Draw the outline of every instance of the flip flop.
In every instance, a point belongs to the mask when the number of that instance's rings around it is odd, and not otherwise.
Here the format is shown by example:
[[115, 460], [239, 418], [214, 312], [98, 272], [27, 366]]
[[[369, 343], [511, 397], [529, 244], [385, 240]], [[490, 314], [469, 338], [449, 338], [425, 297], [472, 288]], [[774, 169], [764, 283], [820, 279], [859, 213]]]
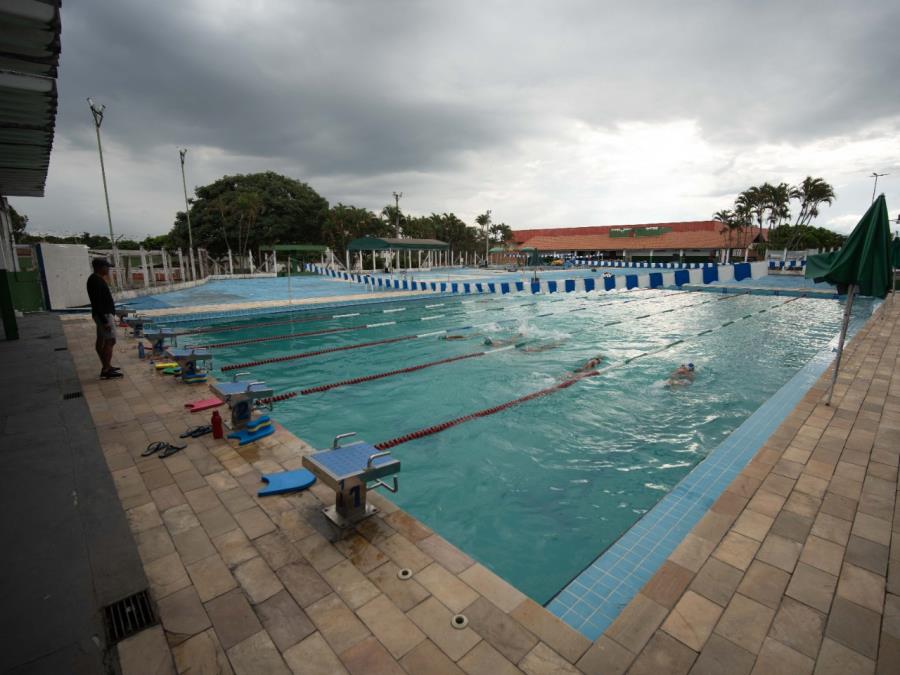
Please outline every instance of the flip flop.
[[186, 448], [187, 445], [176, 446], [167, 443], [165, 449], [159, 454], [160, 458], [165, 458], [170, 456]]
[[197, 438], [208, 433], [212, 432], [212, 427], [209, 425], [203, 425], [190, 428], [181, 434], [180, 433], [180, 438], [186, 438], [190, 437]]
[[147, 447], [146, 450], [141, 453], [141, 457], [147, 457], [152, 455], [168, 446], [168, 442], [160, 441], [150, 443]]

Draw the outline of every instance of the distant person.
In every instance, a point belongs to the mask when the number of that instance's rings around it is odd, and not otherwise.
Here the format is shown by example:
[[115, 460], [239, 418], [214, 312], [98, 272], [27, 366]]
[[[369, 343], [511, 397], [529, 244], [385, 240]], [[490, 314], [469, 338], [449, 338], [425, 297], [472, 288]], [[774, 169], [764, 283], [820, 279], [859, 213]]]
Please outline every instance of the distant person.
[[517, 333], [508, 338], [493, 338], [489, 336], [484, 338], [483, 344], [487, 346], [497, 347], [506, 346], [514, 344], [526, 336], [522, 333]]
[[579, 368], [574, 373], [583, 373], [592, 371], [596, 369], [603, 362], [605, 357], [602, 355], [598, 355], [588, 360]]
[[681, 364], [676, 370], [671, 373], [667, 382], [667, 386], [686, 386], [692, 384], [695, 378], [695, 367], [693, 363], [688, 363], [687, 365]]
[[91, 307], [92, 317], [96, 327], [96, 335], [95, 350], [101, 362], [101, 379], [113, 379], [123, 377], [120, 369], [111, 365], [111, 361], [116, 340], [116, 329], [115, 304], [107, 282], [109, 274], [110, 264], [105, 258], [95, 258], [92, 262], [93, 273], [89, 277], [86, 285]]

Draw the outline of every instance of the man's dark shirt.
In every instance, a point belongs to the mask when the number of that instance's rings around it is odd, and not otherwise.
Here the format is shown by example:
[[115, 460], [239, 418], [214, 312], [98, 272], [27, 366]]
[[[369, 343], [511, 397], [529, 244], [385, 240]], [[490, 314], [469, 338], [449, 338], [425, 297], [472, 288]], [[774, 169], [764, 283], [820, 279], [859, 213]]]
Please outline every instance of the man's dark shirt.
[[97, 318], [102, 318], [106, 315], [115, 315], [115, 304], [107, 283], [102, 277], [95, 273], [89, 276], [87, 283], [87, 290], [91, 305], [92, 315]]

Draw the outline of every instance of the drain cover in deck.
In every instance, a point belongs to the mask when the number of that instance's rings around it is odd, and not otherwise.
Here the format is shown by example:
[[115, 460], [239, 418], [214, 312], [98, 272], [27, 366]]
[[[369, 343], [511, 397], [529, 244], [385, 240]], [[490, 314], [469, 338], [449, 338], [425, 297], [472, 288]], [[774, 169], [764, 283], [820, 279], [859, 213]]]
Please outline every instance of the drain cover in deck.
[[155, 613], [148, 592], [145, 590], [115, 603], [104, 608], [104, 615], [110, 646], [144, 629], [157, 623]]

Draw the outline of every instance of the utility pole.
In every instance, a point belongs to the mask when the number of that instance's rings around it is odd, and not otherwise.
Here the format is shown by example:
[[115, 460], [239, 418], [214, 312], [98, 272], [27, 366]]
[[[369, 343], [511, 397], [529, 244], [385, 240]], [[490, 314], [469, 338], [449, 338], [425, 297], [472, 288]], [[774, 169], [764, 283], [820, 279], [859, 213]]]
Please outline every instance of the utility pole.
[[874, 184], [873, 189], [872, 200], [870, 201], [874, 202], [876, 194], [878, 178], [889, 175], [888, 173], [880, 173], [874, 172], [870, 175], [874, 178]]
[[[100, 127], [102, 123], [104, 115], [105, 105], [96, 105], [89, 96], [87, 99], [94, 121], [97, 140], [103, 186], [108, 220], [109, 232], [113, 258], [113, 264], [117, 271], [120, 264], [117, 246], [113, 231], [105, 170], [100, 133]], [[117, 276], [114, 276], [114, 283], [121, 287], [121, 283]]]
[[489, 232], [490, 234], [491, 216], [491, 211], [489, 208], [486, 212], [485, 229], [486, 248], [485, 263], [486, 267], [488, 265], [489, 257], [490, 239]]
[[186, 190], [185, 169], [185, 157], [187, 152], [186, 148], [179, 150], [182, 177], [185, 205], [185, 211], [187, 222], [189, 238], [189, 258], [192, 280], [196, 280], [196, 273], [194, 259], [194, 252], [192, 238], [192, 233], [190, 217], [190, 209]]
[[400, 236], [400, 222], [399, 199], [403, 196], [402, 192], [398, 193], [397, 191], [393, 192], [393, 196], [395, 199], [395, 236], [398, 237]]

